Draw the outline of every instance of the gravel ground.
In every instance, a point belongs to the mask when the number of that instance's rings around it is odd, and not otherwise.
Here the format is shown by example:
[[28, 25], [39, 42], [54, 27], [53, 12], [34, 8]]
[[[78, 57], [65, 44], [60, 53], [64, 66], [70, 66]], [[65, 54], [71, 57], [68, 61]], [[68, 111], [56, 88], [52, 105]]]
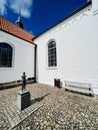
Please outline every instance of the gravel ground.
[[[29, 90], [31, 94], [32, 104], [36, 102], [39, 102], [43, 104], [43, 106], [36, 111], [30, 115], [23, 121], [17, 126], [13, 129], [14, 130], [98, 130], [98, 98], [85, 96], [85, 95], [76, 94], [71, 92], [66, 91], [63, 89], [52, 88], [54, 87], [52, 86], [51, 86], [35, 83], [37, 84], [27, 85], [27, 89]], [[16, 87], [18, 88], [13, 88], [0, 91], [0, 130], [12, 130], [12, 129], [11, 128], [10, 122], [7, 117], [8, 117], [5, 112], [10, 105], [10, 108], [14, 108], [16, 107], [16, 110], [18, 110], [17, 106], [14, 105], [17, 99], [17, 94], [21, 87]], [[15, 113], [15, 109], [11, 109], [11, 113]]]

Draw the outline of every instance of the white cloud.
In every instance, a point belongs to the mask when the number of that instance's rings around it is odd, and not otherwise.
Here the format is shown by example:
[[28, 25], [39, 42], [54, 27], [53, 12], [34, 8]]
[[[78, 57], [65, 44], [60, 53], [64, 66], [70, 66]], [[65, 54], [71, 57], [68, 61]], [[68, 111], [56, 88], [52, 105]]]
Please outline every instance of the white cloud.
[[12, 12], [19, 13], [19, 8], [21, 11], [21, 15], [24, 17], [29, 18], [31, 15], [32, 10], [33, 0], [9, 0], [10, 8], [14, 11]]
[[21, 16], [26, 17], [24, 18], [29, 18], [31, 15], [32, 10], [33, 6], [32, 8], [33, 4], [33, 0], [0, 0], [0, 14], [3, 15], [7, 14], [7, 9], [9, 8], [15, 13], [19, 13], [19, 10], [21, 10]]
[[7, 14], [7, 10], [6, 7], [7, 1], [5, 0], [0, 0], [0, 15], [6, 15]]

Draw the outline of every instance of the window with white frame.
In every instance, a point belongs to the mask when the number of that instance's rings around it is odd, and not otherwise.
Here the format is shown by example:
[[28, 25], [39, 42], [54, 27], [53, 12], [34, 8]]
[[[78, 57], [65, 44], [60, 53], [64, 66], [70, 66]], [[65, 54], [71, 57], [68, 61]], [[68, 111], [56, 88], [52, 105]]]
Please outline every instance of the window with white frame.
[[13, 49], [12, 48], [9, 44], [5, 43], [0, 43], [0, 67], [12, 67], [12, 53]]
[[51, 41], [48, 45], [48, 67], [56, 67], [57, 66], [57, 62], [56, 49], [56, 42], [55, 41]]

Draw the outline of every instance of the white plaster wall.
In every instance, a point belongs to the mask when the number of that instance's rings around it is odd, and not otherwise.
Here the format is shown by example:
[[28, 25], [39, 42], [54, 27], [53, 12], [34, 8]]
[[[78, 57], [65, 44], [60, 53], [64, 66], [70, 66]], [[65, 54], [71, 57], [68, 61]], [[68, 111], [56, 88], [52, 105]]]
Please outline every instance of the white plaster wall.
[[35, 46], [32, 44], [30, 44], [30, 43], [18, 38], [11, 35], [7, 33], [0, 31], [0, 42], [4, 42], [10, 44], [13, 48], [13, 63], [12, 68], [0, 68], [0, 83], [8, 82], [18, 80], [20, 80], [23, 73], [24, 72], [26, 72], [27, 78], [30, 77], [34, 77], [34, 50]]
[[[98, 9], [97, 4], [98, 6], [98, 1], [96, 0], [92, 0], [92, 5], [84, 9], [68, 19], [51, 29], [34, 40], [34, 41], [38, 46], [37, 55], [38, 53], [37, 60], [37, 80], [42, 83], [54, 85], [54, 78], [59, 78], [62, 82], [64, 87], [64, 80], [73, 81], [77, 81], [91, 83], [94, 89], [94, 92], [98, 94]], [[47, 55], [47, 44], [51, 39], [55, 39], [57, 46], [57, 67], [55, 68], [49, 68], [47, 65], [47, 60], [48, 62]]]

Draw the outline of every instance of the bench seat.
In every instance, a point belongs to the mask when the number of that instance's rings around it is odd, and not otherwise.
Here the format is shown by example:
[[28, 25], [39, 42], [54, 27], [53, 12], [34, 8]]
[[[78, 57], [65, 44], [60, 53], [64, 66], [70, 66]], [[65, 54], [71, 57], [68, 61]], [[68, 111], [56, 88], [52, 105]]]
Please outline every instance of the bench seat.
[[93, 96], [93, 91], [92, 87], [90, 83], [77, 82], [69, 81], [64, 81], [65, 85], [65, 90], [67, 90], [79, 93], [86, 94], [92, 96]]

